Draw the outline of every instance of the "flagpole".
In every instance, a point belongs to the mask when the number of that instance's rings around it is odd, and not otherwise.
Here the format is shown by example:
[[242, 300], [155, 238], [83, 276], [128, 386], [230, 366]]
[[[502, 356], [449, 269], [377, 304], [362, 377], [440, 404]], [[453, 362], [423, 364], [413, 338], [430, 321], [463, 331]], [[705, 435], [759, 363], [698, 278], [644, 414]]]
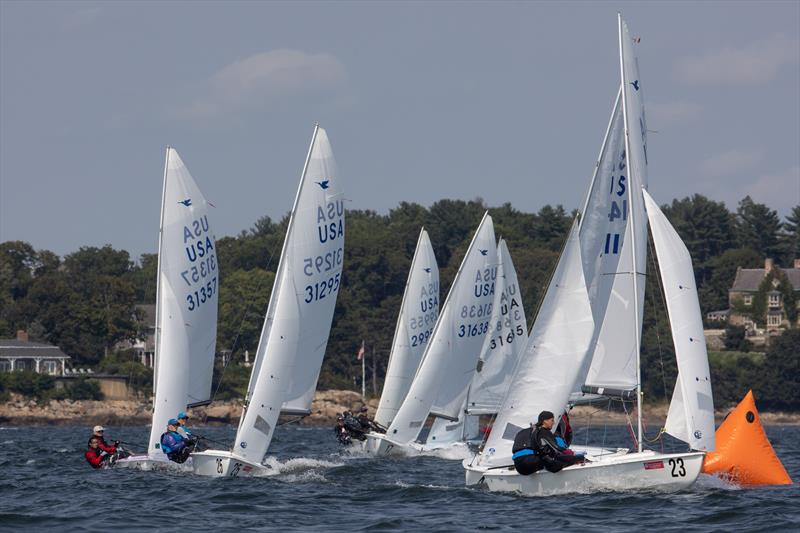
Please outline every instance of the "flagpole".
[[361, 360], [362, 366], [362, 402], [366, 402], [366, 393], [365, 372], [365, 368], [366, 354], [365, 352], [362, 356]]

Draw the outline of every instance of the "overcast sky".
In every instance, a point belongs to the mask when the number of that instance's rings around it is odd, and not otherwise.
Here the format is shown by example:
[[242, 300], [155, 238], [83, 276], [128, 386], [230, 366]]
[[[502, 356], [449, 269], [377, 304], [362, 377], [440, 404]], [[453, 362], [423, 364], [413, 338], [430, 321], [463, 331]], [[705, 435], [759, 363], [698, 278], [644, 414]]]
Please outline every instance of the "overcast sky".
[[733, 207], [747, 194], [784, 214], [800, 201], [800, 2], [564, 2], [558, 3], [218, 2], [16, 2], [0, 1], [0, 241], [20, 239], [64, 255], [83, 245], [111, 244], [137, 254], [156, 251], [165, 144], [176, 147], [205, 195], [214, 204], [213, 223], [217, 236], [237, 234], [265, 214], [279, 220], [290, 208], [315, 120], [328, 130], [350, 207], [386, 212], [403, 200], [429, 205], [440, 198], [483, 199], [492, 206], [507, 202], [531, 212], [550, 202], [574, 209], [583, 199], [619, 84], [616, 12], [621, 8], [633, 35], [642, 36], [637, 50], [650, 134], [648, 149], [651, 194], [661, 203], [699, 192]]

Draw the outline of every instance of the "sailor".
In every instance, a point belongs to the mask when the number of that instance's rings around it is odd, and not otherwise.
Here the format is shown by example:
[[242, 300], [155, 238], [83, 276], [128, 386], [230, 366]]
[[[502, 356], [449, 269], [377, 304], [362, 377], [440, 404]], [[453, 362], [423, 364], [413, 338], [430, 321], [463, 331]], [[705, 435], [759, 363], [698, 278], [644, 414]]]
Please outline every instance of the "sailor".
[[108, 451], [100, 448], [102, 437], [92, 436], [89, 441], [87, 450], [85, 453], [85, 458], [92, 468], [96, 469], [100, 469], [107, 465], [109, 461], [117, 450], [113, 447], [107, 447]]
[[368, 416], [368, 408], [365, 404], [359, 409], [359, 413], [357, 419], [359, 423], [365, 432], [374, 431], [381, 433], [386, 433], [386, 429], [381, 426]]
[[188, 458], [194, 449], [193, 442], [190, 440], [184, 439], [178, 431], [179, 423], [177, 419], [169, 419], [167, 426], [167, 431], [161, 435], [160, 444], [161, 449], [171, 461], [178, 463], [184, 463]]
[[562, 415], [556, 428], [555, 435], [556, 442], [563, 448], [568, 448], [571, 444], [573, 437], [573, 433], [567, 412], [564, 412]]
[[345, 411], [342, 416], [343, 416], [344, 427], [345, 427], [351, 437], [360, 440], [366, 440], [366, 432], [368, 431], [363, 428], [360, 421], [349, 411]]
[[192, 432], [188, 429], [187, 424], [189, 416], [186, 412], [182, 411], [178, 415], [176, 419], [180, 425], [177, 427], [177, 431], [184, 439], [188, 439], [192, 438]]
[[104, 438], [104, 427], [100, 425], [96, 425], [93, 429], [93, 433], [87, 443], [87, 446], [91, 446], [91, 440], [97, 438], [98, 440], [98, 446], [101, 451], [104, 451], [108, 454], [112, 454], [116, 452], [116, 449], [119, 445], [119, 441], [114, 441], [113, 446], [107, 443]]
[[516, 434], [512, 450], [513, 454], [512, 457], [516, 471], [521, 475], [529, 475], [541, 470], [544, 466], [540, 456], [537, 455], [534, 444], [534, 436], [536, 429], [532, 422], [530, 427], [521, 430]]
[[348, 445], [352, 443], [352, 440], [348, 431], [344, 423], [344, 417], [341, 413], [337, 413], [336, 420], [337, 418], [337, 424], [334, 428], [338, 442], [343, 445]]
[[[549, 472], [556, 473], [568, 466], [582, 462], [584, 459], [582, 455], [578, 455], [573, 452], [565, 445], [563, 446], [558, 443], [555, 436], [552, 431], [555, 422], [553, 413], [548, 411], [542, 411], [539, 415], [533, 434], [533, 439], [532, 444], [537, 456], [540, 456], [543, 465]], [[565, 444], [562, 438], [562, 443]]]

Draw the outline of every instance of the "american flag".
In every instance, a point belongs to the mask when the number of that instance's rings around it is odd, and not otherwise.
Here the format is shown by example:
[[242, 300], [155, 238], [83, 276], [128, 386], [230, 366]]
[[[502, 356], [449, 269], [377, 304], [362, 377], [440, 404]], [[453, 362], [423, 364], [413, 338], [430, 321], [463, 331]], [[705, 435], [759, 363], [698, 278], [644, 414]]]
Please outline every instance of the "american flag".
[[361, 361], [363, 357], [365, 352], [365, 347], [364, 342], [362, 339], [362, 343], [357, 353], [357, 360], [360, 361]]

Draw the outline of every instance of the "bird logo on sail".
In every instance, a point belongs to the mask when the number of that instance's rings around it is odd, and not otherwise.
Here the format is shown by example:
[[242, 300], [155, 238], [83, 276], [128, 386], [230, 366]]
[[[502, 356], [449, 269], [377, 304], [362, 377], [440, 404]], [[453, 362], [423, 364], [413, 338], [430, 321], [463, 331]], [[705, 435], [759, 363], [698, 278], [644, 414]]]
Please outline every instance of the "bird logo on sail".
[[424, 267], [424, 271], [427, 273], [430, 273], [431, 272], [431, 268], [427, 267], [425, 269]]
[[634, 88], [637, 92], [639, 89], [639, 80], [635, 80], [629, 83], [634, 87]]
[[192, 200], [189, 198], [185, 199], [177, 202], [181, 204], [182, 204], [187, 207], [191, 206], [192, 204]]
[[488, 249], [481, 249], [479, 250], [481, 254], [481, 255], [486, 256], [488, 252]]
[[316, 182], [321, 188], [323, 190], [327, 190], [329, 187], [329, 180], [324, 180]]

